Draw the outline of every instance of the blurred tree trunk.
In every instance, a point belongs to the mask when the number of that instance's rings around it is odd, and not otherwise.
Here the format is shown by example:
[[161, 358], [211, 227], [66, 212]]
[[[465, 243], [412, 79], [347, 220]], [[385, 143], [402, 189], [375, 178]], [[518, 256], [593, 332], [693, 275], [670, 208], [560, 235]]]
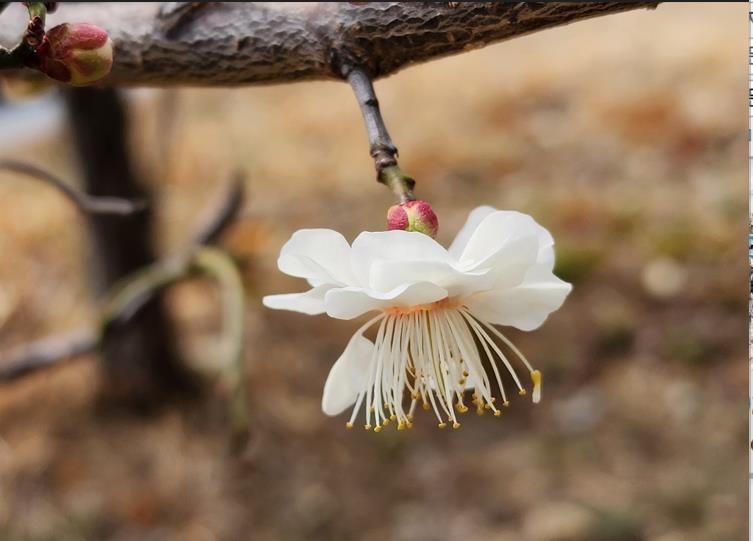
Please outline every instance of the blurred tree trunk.
[[[147, 410], [171, 397], [192, 394], [198, 389], [196, 380], [181, 362], [177, 353], [174, 332], [167, 316], [162, 296], [153, 299], [132, 319], [107, 334], [102, 347], [102, 359], [105, 381], [103, 397], [106, 403]], [[86, 191], [93, 195], [146, 199], [150, 204], [148, 192], [138, 178], [129, 155], [127, 118], [121, 95], [115, 89], [71, 88], [65, 90], [66, 104]], [[103, 293], [121, 278], [154, 260], [151, 209], [128, 216], [91, 216], [89, 228], [91, 235], [94, 272], [98, 293]]]

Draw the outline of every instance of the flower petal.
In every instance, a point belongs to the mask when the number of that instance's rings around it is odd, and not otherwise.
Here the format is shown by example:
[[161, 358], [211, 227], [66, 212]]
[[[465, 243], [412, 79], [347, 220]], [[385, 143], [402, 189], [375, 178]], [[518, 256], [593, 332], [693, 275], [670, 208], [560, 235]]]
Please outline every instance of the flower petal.
[[548, 231], [537, 223], [531, 216], [514, 211], [497, 211], [487, 215], [480, 223], [470, 236], [459, 258], [460, 265], [465, 268], [477, 268], [504, 248], [506, 244], [520, 238], [534, 236], [538, 251], [545, 257], [548, 253], [547, 248], [553, 245], [553, 240]]
[[[491, 288], [495, 280], [495, 275], [490, 268], [483, 269], [471, 272], [462, 272], [449, 263], [434, 261], [413, 261], [407, 262], [378, 260], [371, 265], [370, 280], [375, 290], [382, 291], [389, 291], [405, 283], [430, 282], [447, 290], [449, 296], [459, 296], [466, 295]], [[523, 274], [519, 277], [522, 281]]]
[[341, 285], [349, 285], [353, 284], [352, 270], [350, 264], [350, 246], [344, 237], [336, 231], [325, 229], [304, 229], [295, 232], [282, 248], [278, 260], [278, 266], [281, 271], [292, 276], [305, 278], [315, 285], [326, 283]]
[[490, 214], [498, 210], [490, 206], [480, 206], [471, 211], [465, 223], [460, 230], [453, 241], [448, 250], [449, 254], [457, 260], [459, 260], [461, 255], [467, 244], [470, 238], [481, 222]]
[[509, 289], [488, 291], [471, 296], [465, 300], [465, 304], [473, 316], [492, 324], [512, 326], [525, 331], [530, 331], [540, 326], [546, 319], [549, 314], [560, 307], [571, 290], [573, 286], [557, 278], [548, 267], [547, 263], [536, 265], [529, 269], [524, 281], [519, 285]]
[[527, 272], [536, 264], [539, 251], [538, 244], [538, 239], [534, 234], [506, 242], [495, 254], [485, 259], [479, 266], [491, 268], [494, 279], [493, 286], [486, 289], [504, 289], [516, 286], [524, 281]]
[[428, 282], [420, 282], [411, 284], [404, 284], [388, 292], [381, 292], [354, 287], [338, 288], [332, 289], [326, 293], [325, 298], [326, 311], [329, 316], [340, 319], [352, 319], [372, 310], [384, 309], [394, 307], [409, 308], [413, 306], [431, 303], [445, 298], [449, 295], [445, 289]]
[[301, 293], [281, 294], [265, 296], [262, 300], [263, 304], [269, 308], [295, 311], [310, 315], [317, 315], [325, 312], [325, 308], [324, 297], [326, 292], [334, 287], [331, 285], [318, 286], [306, 292]]
[[350, 254], [353, 271], [360, 284], [365, 287], [377, 288], [371, 281], [371, 268], [374, 263], [381, 260], [403, 262], [407, 268], [410, 262], [419, 261], [437, 261], [450, 263], [451, 259], [445, 249], [432, 238], [422, 233], [397, 230], [378, 232], [363, 232], [354, 240]]
[[325, 383], [322, 400], [322, 409], [324, 413], [331, 416], [338, 415], [354, 403], [359, 393], [366, 388], [368, 381], [368, 372], [375, 344], [360, 334], [355, 334], [352, 338], [341, 355], [332, 367]]

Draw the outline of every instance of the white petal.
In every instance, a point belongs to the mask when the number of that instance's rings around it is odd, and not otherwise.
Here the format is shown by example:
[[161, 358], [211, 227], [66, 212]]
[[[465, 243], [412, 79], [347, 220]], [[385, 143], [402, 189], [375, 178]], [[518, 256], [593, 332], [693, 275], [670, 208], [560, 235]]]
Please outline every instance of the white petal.
[[316, 287], [306, 292], [298, 293], [271, 295], [266, 296], [262, 299], [263, 305], [269, 308], [295, 311], [310, 315], [317, 315], [325, 312], [324, 295], [334, 286], [328, 285]]
[[553, 239], [547, 230], [541, 226], [529, 215], [513, 211], [498, 211], [487, 215], [479, 224], [475, 231], [471, 235], [459, 258], [460, 264], [468, 268], [475, 268], [504, 248], [506, 244], [520, 238], [534, 236], [538, 251], [543, 252], [542, 257], [546, 256], [546, 247], [553, 245]]
[[350, 246], [344, 237], [336, 231], [325, 229], [304, 229], [295, 232], [282, 248], [278, 261], [278, 266], [281, 271], [287, 274], [308, 279], [313, 284], [320, 285], [324, 283], [330, 283], [340, 285], [349, 285], [353, 283], [352, 272], [350, 265]]
[[[430, 282], [447, 290], [449, 296], [461, 296], [484, 290], [490, 289], [496, 280], [491, 268], [470, 272], [461, 272], [448, 263], [433, 261], [415, 261], [409, 262], [380, 260], [373, 263], [370, 274], [372, 286], [379, 291], [389, 291], [402, 284], [420, 282]], [[519, 277], [522, 281], [523, 274]]]
[[370, 270], [374, 262], [381, 260], [405, 262], [422, 261], [432, 261], [451, 262], [449, 255], [445, 249], [432, 238], [422, 233], [395, 230], [380, 232], [363, 232], [354, 240], [350, 255], [353, 271], [362, 286], [376, 288], [370, 281]]
[[505, 243], [495, 254], [485, 259], [479, 266], [491, 267], [494, 278], [493, 289], [499, 290], [513, 287], [523, 282], [528, 271], [537, 264], [538, 248], [538, 238], [534, 235], [518, 238]]
[[490, 206], [480, 206], [473, 210], [469, 215], [465, 223], [456, 236], [448, 250], [449, 254], [457, 260], [461, 255], [466, 246], [468, 241], [473, 233], [481, 222], [485, 218], [490, 214], [498, 210]]
[[368, 381], [368, 372], [375, 344], [360, 334], [355, 334], [352, 338], [339, 358], [332, 367], [325, 383], [322, 400], [322, 409], [324, 413], [331, 416], [338, 415], [354, 403], [359, 393], [366, 388]]
[[513, 288], [479, 293], [465, 299], [465, 304], [475, 317], [493, 324], [512, 326], [525, 331], [533, 330], [541, 325], [550, 313], [556, 310], [560, 307], [571, 290], [572, 286], [556, 277], [549, 269], [547, 264], [538, 264], [529, 270], [523, 283]]
[[325, 303], [327, 314], [332, 317], [340, 319], [352, 319], [370, 311], [395, 307], [407, 308], [418, 305], [427, 304], [446, 298], [448, 294], [446, 290], [434, 284], [426, 282], [402, 285], [388, 292], [380, 292], [353, 287], [337, 288], [328, 291], [325, 296]]

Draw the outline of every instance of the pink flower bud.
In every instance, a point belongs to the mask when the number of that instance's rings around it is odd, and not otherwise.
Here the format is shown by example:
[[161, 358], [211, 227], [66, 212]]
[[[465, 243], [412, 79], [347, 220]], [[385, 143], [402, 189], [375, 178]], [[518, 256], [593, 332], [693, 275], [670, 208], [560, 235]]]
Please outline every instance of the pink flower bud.
[[420, 200], [414, 200], [390, 207], [387, 214], [387, 224], [389, 230], [403, 230], [420, 232], [435, 238], [438, 230], [438, 219], [436, 215], [428, 202]]
[[37, 49], [39, 60], [39, 69], [50, 78], [76, 86], [82, 86], [96, 82], [108, 75], [111, 69], [113, 60], [112, 42], [105, 30], [88, 23], [65, 23], [54, 27], [48, 31]]

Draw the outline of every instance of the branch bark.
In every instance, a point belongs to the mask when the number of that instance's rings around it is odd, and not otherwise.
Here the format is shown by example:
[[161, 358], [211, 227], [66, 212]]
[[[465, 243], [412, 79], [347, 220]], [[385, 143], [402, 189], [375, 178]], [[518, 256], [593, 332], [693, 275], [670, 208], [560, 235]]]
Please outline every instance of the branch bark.
[[[112, 85], [185, 85], [224, 86], [261, 83], [276, 83], [320, 79], [343, 79], [342, 66], [359, 66], [373, 78], [387, 76], [409, 65], [473, 49], [543, 29], [602, 15], [640, 8], [655, 7], [658, 2], [371, 2], [360, 5], [344, 2], [283, 3], [243, 2], [89, 3], [63, 3], [55, 13], [48, 16], [48, 27], [63, 22], [87, 21], [107, 29], [115, 43], [115, 63], [106, 83]], [[0, 31], [0, 42], [14, 43], [26, 23], [18, 12], [14, 20], [5, 12], [2, 20], [7, 22]]]

